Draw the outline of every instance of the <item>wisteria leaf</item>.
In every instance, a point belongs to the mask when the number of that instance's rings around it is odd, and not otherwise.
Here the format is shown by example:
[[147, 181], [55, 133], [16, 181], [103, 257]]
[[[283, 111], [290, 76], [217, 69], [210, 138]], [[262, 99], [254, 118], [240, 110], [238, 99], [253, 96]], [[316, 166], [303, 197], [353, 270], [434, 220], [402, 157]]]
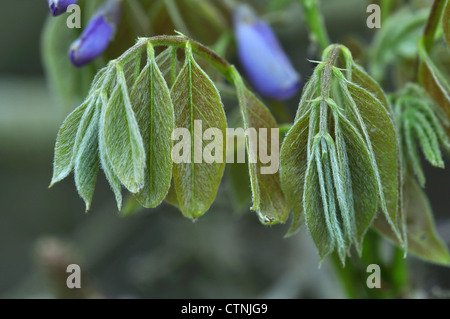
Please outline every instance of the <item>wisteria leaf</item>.
[[181, 69], [182, 65], [177, 57], [177, 47], [169, 47], [160, 53], [156, 58], [156, 63], [163, 76], [166, 81], [167, 85], [170, 89], [174, 83], [178, 74]]
[[167, 195], [166, 193], [165, 201], [170, 204], [178, 208], [179, 208], [179, 203], [178, 201], [176, 192], [173, 179], [172, 180]]
[[433, 99], [439, 106], [446, 115], [449, 120], [450, 118], [450, 85], [444, 74], [438, 68], [435, 63], [430, 57], [423, 46], [423, 44], [421, 44], [420, 52], [422, 60], [419, 69], [419, 75], [420, 81], [422, 85], [427, 91]]
[[165, 197], [169, 189], [172, 176], [172, 162], [171, 157], [172, 143], [171, 136], [174, 126], [174, 113], [169, 90], [164, 79], [153, 58], [149, 56], [148, 63], [142, 71], [133, 88], [130, 99], [134, 111], [144, 144], [146, 164], [144, 187], [136, 194], [137, 200], [145, 207], [155, 207], [161, 203]]
[[78, 107], [66, 118], [61, 127], [58, 134], [55, 149], [53, 172], [53, 175], [50, 187], [63, 179], [69, 174], [73, 168], [74, 162], [74, 156], [73, 152], [79, 125], [89, 103], [89, 100]]
[[92, 117], [91, 117], [86, 131], [83, 137], [80, 145], [77, 151], [75, 162], [74, 174], [76, 187], [78, 192], [85, 202], [87, 212], [90, 208], [98, 173], [99, 167], [98, 140], [98, 130], [99, 126], [100, 110], [93, 103], [92, 110]]
[[450, 1], [447, 1], [447, 4], [445, 9], [444, 10], [444, 14], [442, 19], [443, 23], [443, 28], [445, 39], [447, 43], [448, 48], [450, 49]]
[[[341, 162], [345, 162], [344, 157], [348, 162], [348, 168], [344, 168], [343, 171], [348, 170], [348, 178], [352, 179], [350, 185], [351, 189], [351, 195], [349, 199], [350, 204], [354, 209], [354, 218], [356, 229], [356, 246], [358, 251], [361, 252], [363, 239], [367, 230], [370, 226], [376, 214], [378, 205], [377, 182], [371, 163], [370, 158], [369, 151], [362, 137], [356, 130], [352, 124], [341, 118], [342, 142], [338, 140], [336, 145], [338, 152], [344, 149], [346, 153], [339, 156]], [[341, 205], [341, 215], [343, 210]]]
[[[378, 186], [381, 198], [383, 199], [380, 204], [380, 209], [389, 216], [392, 227], [396, 230], [398, 236], [401, 236], [400, 229], [398, 222], [398, 201], [399, 197], [398, 190], [398, 148], [396, 132], [391, 116], [381, 102], [373, 95], [359, 86], [349, 82], [347, 86], [352, 99], [356, 105], [362, 121], [358, 121], [361, 132], [367, 132], [362, 135], [369, 139], [374, 156], [376, 168], [378, 172]], [[355, 116], [357, 117], [356, 111]]]
[[108, 102], [103, 126], [107, 153], [113, 167], [115, 173], [122, 183], [130, 192], [135, 193], [141, 190], [144, 184], [145, 151], [142, 139], [136, 119], [129, 100], [128, 93], [125, 82], [119, 71], [118, 74], [119, 83], [114, 90]]
[[305, 184], [306, 170], [308, 165], [307, 160], [307, 153], [310, 117], [311, 112], [307, 112], [293, 124], [282, 144], [280, 158], [280, 171], [281, 185], [288, 202], [293, 211], [293, 217], [291, 226], [286, 236], [294, 235], [303, 223], [303, 195]]
[[303, 198], [305, 217], [306, 224], [313, 240], [318, 250], [319, 256], [321, 261], [330, 253], [334, 250], [335, 246], [333, 231], [330, 224], [328, 212], [324, 207], [324, 203], [328, 203], [328, 199], [327, 196], [322, 196], [325, 191], [325, 181], [324, 177], [319, 175], [318, 168], [321, 164], [318, 165], [313, 155], [307, 165]]
[[244, 129], [254, 128], [258, 138], [251, 139], [247, 137], [247, 150], [251, 185], [253, 200], [253, 205], [251, 209], [257, 213], [260, 220], [263, 224], [284, 223], [288, 217], [289, 207], [281, 187], [279, 172], [271, 174], [262, 174], [261, 169], [268, 164], [263, 165], [259, 156], [256, 151], [258, 149], [256, 143], [258, 142], [260, 129], [267, 129], [267, 153], [271, 155], [271, 152], [280, 150], [272, 150], [271, 129], [277, 128], [277, 124], [270, 112], [260, 100], [242, 84], [238, 86], [237, 90], [239, 103], [243, 114], [244, 124]]
[[[174, 144], [185, 145], [183, 152], [190, 152], [188, 160], [173, 164], [173, 179], [180, 208], [183, 214], [189, 218], [196, 218], [204, 214], [209, 208], [216, 196], [219, 185], [222, 178], [225, 165], [225, 154], [223, 142], [226, 135], [226, 118], [218, 90], [208, 76], [208, 75], [198, 66], [188, 48], [184, 65], [171, 89], [171, 96], [175, 112], [175, 128], [184, 129], [191, 134], [189, 144], [182, 136], [182, 141], [174, 141]], [[202, 157], [204, 147], [213, 143], [219, 143], [215, 149], [216, 155], [211, 163], [206, 162]], [[211, 142], [203, 140], [204, 132], [210, 128], [214, 131]], [[195, 132], [195, 125], [200, 126]]]
[[99, 105], [96, 107], [100, 107], [101, 111], [99, 126], [100, 126], [99, 133], [99, 153], [102, 170], [103, 170], [108, 181], [114, 193], [118, 209], [120, 212], [122, 205], [121, 183], [114, 170], [114, 169], [108, 155], [106, 145], [105, 131], [103, 126], [105, 122], [105, 115], [107, 107], [107, 100], [106, 93], [103, 91], [98, 101]]
[[[446, 246], [440, 237], [436, 230], [431, 207], [426, 196], [412, 176], [408, 175], [405, 179], [405, 183], [403, 189], [404, 195], [404, 206], [407, 224], [408, 251], [417, 256], [427, 261], [442, 265], [450, 266], [450, 256]], [[399, 246], [399, 243], [383, 215], [379, 214], [374, 223], [375, 229]]]

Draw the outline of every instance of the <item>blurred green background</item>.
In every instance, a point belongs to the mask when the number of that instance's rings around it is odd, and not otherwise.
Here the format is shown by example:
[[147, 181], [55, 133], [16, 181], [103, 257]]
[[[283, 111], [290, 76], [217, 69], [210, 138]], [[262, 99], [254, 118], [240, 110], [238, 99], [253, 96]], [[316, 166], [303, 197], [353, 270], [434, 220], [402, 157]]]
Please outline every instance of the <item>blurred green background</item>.
[[[229, 180], [224, 176], [216, 201], [208, 212], [195, 223], [183, 218], [180, 212], [165, 203], [153, 210], [146, 209], [128, 218], [121, 218], [118, 214], [113, 196], [102, 174], [100, 174], [91, 211], [85, 215], [83, 202], [77, 195], [72, 176], [48, 190], [52, 169], [53, 149], [58, 129], [68, 111], [60, 106], [47, 87], [41, 61], [40, 46], [41, 30], [49, 14], [45, 0], [1, 0], [0, 5], [0, 285], [0, 297], [9, 298], [97, 297], [129, 298], [343, 298], [345, 295], [329, 261], [325, 261], [319, 269], [317, 253], [305, 229], [293, 237], [284, 240], [287, 225], [267, 227], [260, 224], [253, 212], [237, 213], [232, 203]], [[357, 35], [358, 42], [369, 43], [374, 32], [365, 26], [367, 2], [358, 0], [326, 0], [323, 8], [332, 41], [348, 41], [348, 34]], [[292, 13], [273, 24], [295, 66], [306, 80], [314, 66], [308, 62], [308, 41], [299, 4]], [[450, 297], [450, 269], [429, 265], [409, 255], [411, 285], [407, 297]], [[450, 201], [449, 190], [450, 170], [433, 169], [426, 164], [427, 173], [427, 191], [435, 212], [438, 230], [446, 242], [450, 243]], [[71, 290], [65, 288], [66, 273], [64, 268], [71, 263], [79, 264], [82, 272], [82, 290]], [[290, 109], [294, 113], [300, 93], [288, 102]], [[365, 274], [361, 279], [360, 286], [366, 279]]]

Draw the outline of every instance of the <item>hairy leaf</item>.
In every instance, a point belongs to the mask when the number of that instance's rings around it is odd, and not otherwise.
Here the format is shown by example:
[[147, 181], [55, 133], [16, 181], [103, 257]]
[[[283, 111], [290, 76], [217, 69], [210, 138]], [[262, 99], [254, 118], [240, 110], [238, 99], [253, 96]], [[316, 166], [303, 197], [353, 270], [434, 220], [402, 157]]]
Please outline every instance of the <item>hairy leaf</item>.
[[[210, 163], [205, 162], [202, 155], [204, 147], [210, 143], [203, 141], [204, 132], [210, 128], [218, 129], [222, 136], [213, 135], [213, 140], [223, 141], [219, 151], [224, 150], [223, 143], [226, 133], [226, 119], [219, 93], [211, 80], [195, 61], [188, 47], [184, 65], [171, 89], [171, 96], [175, 111], [175, 128], [185, 128], [190, 134], [189, 153], [190, 161], [186, 162], [174, 163], [173, 170], [173, 179], [180, 208], [185, 216], [191, 218], [196, 218], [202, 215], [207, 211], [214, 200], [222, 177], [225, 165], [225, 151], [218, 161]], [[202, 126], [195, 131], [196, 123]], [[186, 141], [175, 142], [173, 143], [185, 143]], [[196, 153], [201, 158], [195, 158]]]
[[[348, 200], [341, 203], [341, 214], [349, 207], [349, 213], [354, 220], [355, 226], [355, 242], [357, 250], [361, 253], [363, 239], [366, 232], [374, 219], [378, 205], [377, 194], [377, 184], [376, 175], [372, 167], [369, 150], [364, 142], [363, 137], [359, 134], [354, 126], [344, 118], [340, 118], [341, 123], [342, 137], [336, 133], [336, 137], [337, 141], [336, 146], [339, 157], [339, 166], [344, 174], [344, 178], [351, 179], [351, 183], [347, 186], [348, 190], [343, 189], [342, 193], [347, 192]], [[334, 175], [338, 175], [339, 171], [334, 171]], [[345, 150], [345, 153], [340, 151]]]
[[142, 139], [136, 119], [130, 103], [126, 82], [123, 76], [123, 71], [118, 67], [118, 84], [114, 90], [108, 102], [103, 126], [107, 153], [116, 174], [123, 185], [133, 193], [136, 193], [141, 190], [144, 184], [145, 151]]
[[160, 53], [156, 58], [156, 63], [163, 76], [166, 81], [167, 85], [170, 89], [175, 81], [178, 74], [182, 66], [179, 61], [177, 57], [177, 48], [173, 47], [169, 47]]
[[419, 70], [419, 78], [422, 85], [427, 91], [433, 99], [439, 106], [446, 115], [448, 120], [450, 117], [450, 86], [449, 81], [444, 73], [437, 66], [426, 51], [422, 40], [419, 45], [420, 47], [419, 51], [421, 59]]
[[[292, 234], [301, 225], [302, 215], [318, 249], [321, 260], [335, 249], [343, 264], [353, 243], [360, 255], [363, 239], [379, 208], [384, 212], [398, 238], [402, 242], [398, 212], [401, 200], [398, 194], [399, 153], [392, 114], [386, 98], [378, 84], [365, 73], [363, 69], [355, 64], [348, 49], [340, 45], [332, 45], [324, 51], [323, 62], [319, 63], [305, 87], [294, 124], [283, 142], [281, 158], [281, 176], [282, 186], [288, 200], [294, 211], [293, 224], [287, 235]], [[338, 68], [342, 63], [345, 69]]]
[[179, 208], [179, 204], [174, 184], [173, 177], [171, 181], [170, 187], [167, 194], [166, 193], [165, 201], [174, 206], [178, 208]]
[[54, 184], [60, 181], [69, 175], [73, 168], [74, 162], [74, 146], [79, 126], [82, 118], [90, 101], [87, 101], [78, 107], [66, 118], [61, 127], [58, 134], [55, 149], [53, 175], [50, 187]]
[[[166, 195], [170, 186], [172, 175], [172, 164], [171, 155], [172, 145], [171, 136], [174, 126], [174, 113], [169, 90], [163, 77], [154, 59], [153, 54], [150, 53], [147, 64], [139, 76], [131, 93], [131, 102], [143, 140], [146, 157], [146, 167], [144, 183], [144, 187], [136, 196], [140, 203], [145, 207], [154, 207], [160, 204]], [[153, 53], [153, 47], [150, 51]]]
[[115, 195], [117, 206], [119, 211], [121, 210], [122, 204], [121, 184], [120, 180], [114, 171], [114, 169], [108, 154], [106, 146], [106, 140], [104, 127], [105, 119], [105, 115], [108, 103], [107, 102], [106, 92], [102, 92], [99, 101], [98, 99], [99, 106], [97, 107], [101, 107], [101, 112], [99, 126], [99, 153], [102, 170], [103, 170], [108, 181]]
[[256, 129], [257, 138], [252, 139], [247, 137], [247, 146], [250, 178], [253, 200], [252, 210], [256, 211], [261, 222], [265, 224], [282, 223], [286, 221], [289, 211], [289, 207], [286, 201], [284, 194], [281, 189], [279, 172], [272, 174], [262, 174], [260, 169], [264, 166], [257, 152], [258, 148], [256, 144], [259, 138], [260, 129], [267, 129], [267, 152], [271, 155], [271, 128], [277, 128], [277, 123], [265, 105], [250, 92], [243, 83], [237, 87], [238, 98], [244, 121], [244, 129], [252, 128]]
[[[311, 112], [308, 112], [296, 121], [289, 131], [282, 144], [280, 156], [280, 171], [281, 185], [287, 200], [293, 211], [293, 218], [291, 226], [286, 236], [294, 235], [303, 223], [303, 197], [306, 171], [308, 166], [307, 155], [309, 129]], [[311, 118], [316, 121], [314, 114]]]
[[352, 107], [352, 112], [355, 118], [356, 124], [359, 128], [368, 145], [371, 156], [372, 166], [376, 175], [380, 200], [380, 209], [387, 217], [391, 225], [399, 236], [401, 237], [398, 216], [399, 195], [398, 192], [399, 187], [397, 175], [398, 169], [398, 149], [396, 132], [393, 124], [393, 120], [383, 104], [369, 92], [359, 86], [352, 83], [346, 83], [343, 87], [347, 100]]

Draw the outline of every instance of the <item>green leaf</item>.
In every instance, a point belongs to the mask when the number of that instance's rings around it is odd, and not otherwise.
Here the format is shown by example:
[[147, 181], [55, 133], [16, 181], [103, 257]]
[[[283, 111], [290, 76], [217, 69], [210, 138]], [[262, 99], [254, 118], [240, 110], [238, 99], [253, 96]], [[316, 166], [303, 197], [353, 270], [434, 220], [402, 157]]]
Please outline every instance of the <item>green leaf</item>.
[[[431, 207], [425, 194], [420, 188], [412, 176], [408, 175], [405, 179], [405, 183], [403, 187], [404, 206], [407, 223], [408, 251], [417, 256], [427, 261], [438, 264], [450, 266], [450, 256], [447, 248], [437, 232], [436, 231]], [[376, 230], [399, 246], [399, 243], [388, 224], [383, 215], [379, 215], [373, 224]]]
[[143, 141], [145, 150], [146, 167], [144, 185], [143, 189], [135, 195], [139, 202], [145, 207], [155, 207], [161, 203], [166, 196], [169, 189], [172, 177], [172, 162], [171, 157], [172, 143], [171, 136], [174, 126], [174, 112], [170, 96], [170, 92], [163, 77], [154, 59], [153, 50], [149, 45], [149, 52], [147, 64], [142, 71], [135, 84], [132, 90], [130, 99], [137, 121]]
[[[370, 152], [365, 143], [362, 137], [355, 127], [342, 116], [338, 117], [339, 119], [339, 125], [341, 132], [335, 129], [336, 141], [336, 145], [339, 170], [333, 170], [334, 176], [342, 176], [344, 180], [340, 183], [347, 183], [348, 189], [343, 189], [341, 192], [348, 200], [342, 200], [340, 205], [341, 213], [344, 217], [348, 207], [351, 224], [354, 218], [355, 228], [355, 236], [354, 240], [358, 252], [361, 253], [363, 239], [375, 216], [378, 207], [377, 192], [377, 182], [376, 175], [371, 163]], [[335, 181], [335, 187], [339, 190], [339, 185]], [[351, 184], [344, 179], [351, 179]], [[339, 175], [340, 171], [342, 175]]]
[[[340, 45], [332, 45], [324, 51], [324, 62], [319, 63], [305, 87], [294, 124], [283, 142], [281, 158], [281, 174], [282, 186], [288, 200], [294, 211], [293, 224], [287, 235], [292, 234], [299, 227], [304, 216], [308, 229], [318, 249], [321, 260], [336, 249], [343, 265], [353, 243], [360, 255], [363, 239], [374, 218], [379, 207], [384, 211], [400, 241], [402, 241], [397, 213], [401, 201], [398, 195], [398, 150], [393, 118], [387, 100], [378, 84], [367, 75], [362, 68], [354, 64], [349, 50]], [[343, 62], [345, 68], [343, 73], [337, 66]], [[359, 86], [356, 82], [363, 82], [364, 87]]]
[[[315, 162], [318, 160], [313, 154], [308, 162], [308, 165], [306, 171], [304, 191], [303, 198], [304, 204], [305, 218], [308, 229], [318, 250], [321, 261], [330, 253], [334, 250], [335, 246], [334, 233], [328, 213], [328, 208], [323, 205], [328, 203], [328, 199], [326, 193], [324, 177], [318, 174], [318, 168], [321, 167], [319, 158], [319, 163]], [[311, 150], [314, 152], [315, 148], [319, 152], [318, 148], [319, 144]]]
[[[216, 153], [220, 149], [223, 153], [219, 160], [208, 163], [203, 160], [203, 147], [211, 143], [202, 140], [206, 130], [211, 128], [220, 130], [214, 133], [213, 139], [223, 142], [226, 135], [226, 118], [218, 90], [208, 76], [194, 60], [188, 43], [186, 51], [186, 59], [184, 65], [171, 89], [171, 96], [175, 111], [175, 128], [185, 128], [190, 134], [189, 153], [190, 157], [190, 162], [173, 163], [173, 179], [180, 208], [185, 216], [191, 218], [196, 218], [202, 215], [207, 211], [214, 200], [222, 177], [225, 165], [225, 154], [223, 144], [216, 148]], [[194, 132], [196, 121], [200, 121], [201, 131]], [[196, 153], [202, 158], [195, 158]], [[222, 136], [216, 136], [220, 132]], [[182, 141], [177, 143], [187, 143]]]
[[384, 92], [378, 83], [371, 77], [367, 74], [361, 66], [357, 64], [353, 64], [352, 67], [351, 77], [351, 81], [367, 91], [374, 95], [374, 96], [381, 104], [385, 110], [391, 118], [392, 122], [394, 121], [392, 117], [393, 117], [392, 111], [390, 107], [386, 96]]
[[180, 62], [177, 57], [177, 47], [169, 47], [156, 56], [156, 63], [163, 76], [166, 81], [167, 85], [170, 89], [175, 81], [178, 74], [182, 66]]
[[165, 201], [174, 206], [178, 208], [179, 208], [179, 203], [178, 201], [176, 192], [173, 179], [171, 181], [170, 187], [167, 194], [165, 198]]
[[425, 48], [423, 38], [419, 43], [419, 50], [421, 61], [419, 68], [419, 77], [421, 85], [425, 88], [428, 93], [439, 106], [446, 115], [448, 120], [450, 117], [450, 85], [447, 77], [431, 58]]
[[247, 138], [247, 149], [249, 170], [253, 200], [253, 205], [251, 209], [257, 213], [260, 221], [264, 224], [284, 223], [288, 217], [289, 207], [286, 201], [284, 194], [281, 189], [279, 172], [272, 174], [262, 174], [261, 170], [264, 166], [261, 162], [259, 155], [256, 151], [258, 148], [256, 144], [259, 139], [260, 129], [267, 129], [267, 153], [271, 155], [271, 132], [272, 128], [277, 128], [277, 124], [270, 112], [262, 102], [250, 91], [247, 88], [243, 83], [238, 82], [237, 87], [238, 98], [244, 121], [244, 129], [255, 128], [257, 138], [253, 139]]
[[[282, 189], [290, 206], [293, 210], [293, 216], [292, 223], [286, 236], [290, 236], [296, 233], [300, 227], [304, 223], [303, 210], [303, 196], [305, 184], [305, 180], [308, 163], [307, 159], [308, 149], [308, 142], [310, 119], [311, 110], [300, 118], [296, 120], [293, 126], [292, 126], [282, 144], [280, 156], [280, 176]], [[311, 118], [315, 119], [314, 114]], [[311, 174], [315, 173], [311, 170]]]
[[426, 158], [434, 166], [444, 168], [444, 163], [440, 148], [449, 149], [449, 139], [445, 131], [445, 126], [448, 125], [445, 114], [441, 111], [423, 88], [416, 84], [408, 83], [405, 88], [398, 92], [392, 97], [394, 104], [394, 108], [399, 129], [399, 136], [402, 143], [402, 149], [406, 160], [406, 164], [411, 168], [419, 180], [419, 184], [423, 187], [425, 183], [425, 176], [422, 168], [421, 161], [418, 150], [419, 144]]
[[96, 104], [92, 103], [91, 107], [86, 111], [92, 114], [88, 122], [86, 131], [83, 136], [76, 155], [74, 172], [76, 188], [78, 192], [85, 202], [87, 212], [90, 208], [92, 198], [94, 191], [98, 173], [99, 167], [98, 140], [98, 134], [100, 111]]
[[115, 173], [122, 183], [130, 192], [135, 193], [141, 190], [144, 184], [145, 150], [138, 126], [129, 98], [125, 79], [121, 68], [118, 64], [117, 69], [117, 79], [118, 83], [109, 100], [105, 113], [104, 123], [102, 127], [104, 131], [106, 149]]
[[99, 124], [99, 151], [101, 166], [110, 185], [114, 193], [117, 204], [118, 210], [121, 211], [122, 203], [121, 184], [120, 180], [114, 171], [113, 166], [107, 152], [106, 144], [106, 140], [104, 127], [105, 119], [105, 115], [108, 103], [107, 100], [107, 96], [106, 92], [102, 92], [98, 101], [99, 105], [96, 107], [101, 107], [100, 123]]
[[380, 202], [380, 209], [387, 217], [391, 225], [399, 236], [401, 237], [398, 216], [399, 195], [398, 192], [399, 187], [397, 175], [399, 169], [398, 148], [396, 132], [392, 119], [385, 106], [373, 95], [361, 87], [350, 82], [346, 82], [342, 87], [346, 98], [350, 106], [357, 125], [367, 143], [371, 157], [372, 166], [377, 179]]
[[53, 172], [53, 175], [51, 183], [49, 187], [60, 181], [69, 175], [73, 168], [74, 162], [74, 147], [79, 125], [89, 103], [89, 100], [78, 107], [66, 118], [61, 127], [58, 134], [55, 149]]

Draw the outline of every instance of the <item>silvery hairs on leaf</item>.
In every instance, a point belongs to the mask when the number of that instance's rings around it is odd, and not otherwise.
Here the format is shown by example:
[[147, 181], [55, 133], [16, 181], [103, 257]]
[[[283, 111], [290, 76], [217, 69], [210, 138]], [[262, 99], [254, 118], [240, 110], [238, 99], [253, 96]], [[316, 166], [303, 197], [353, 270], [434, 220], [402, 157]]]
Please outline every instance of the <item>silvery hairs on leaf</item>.
[[[186, 56], [184, 64], [171, 89], [171, 97], [175, 111], [175, 127], [187, 129], [190, 133], [190, 162], [173, 163], [173, 182], [179, 208], [186, 217], [194, 219], [204, 214], [209, 208], [215, 199], [219, 185], [223, 175], [225, 164], [225, 150], [221, 161], [209, 163], [202, 161], [198, 164], [194, 158], [197, 146], [202, 151], [205, 143], [202, 138], [205, 131], [211, 127], [220, 130], [223, 139], [226, 135], [227, 123], [221, 99], [217, 89], [209, 77], [200, 67], [194, 59], [189, 42], [186, 42]], [[199, 119], [202, 123], [201, 140], [202, 145], [195, 145], [194, 125]]]
[[348, 49], [341, 45], [333, 45], [324, 50], [323, 61], [318, 64], [312, 77], [305, 86], [299, 106], [295, 122], [282, 144], [280, 173], [282, 188], [293, 211], [293, 222], [288, 234], [292, 234], [305, 222], [318, 250], [321, 262], [330, 252], [337, 251], [343, 264], [352, 244], [360, 254], [364, 236], [378, 212], [385, 217], [399, 241], [403, 242], [398, 219], [398, 152], [395, 128], [385, 96], [375, 81], [368, 76], [361, 67], [355, 64]]
[[51, 185], [63, 179], [75, 168], [75, 180], [79, 194], [85, 201], [88, 210], [90, 205], [97, 175], [100, 164], [115, 195], [119, 211], [122, 203], [121, 184], [136, 196], [143, 206], [154, 207], [161, 203], [168, 191], [172, 174], [172, 164], [170, 155], [171, 143], [170, 137], [174, 124], [174, 116], [169, 90], [156, 62], [152, 46], [147, 46], [147, 62], [141, 71], [142, 47], [126, 52], [121, 58], [111, 61], [105, 69], [100, 70], [94, 80], [86, 100], [67, 117], [60, 129], [55, 148], [54, 172]]
[[[253, 138], [246, 138], [246, 142], [247, 158], [254, 158], [254, 161], [248, 160], [248, 168], [250, 179], [253, 204], [251, 209], [256, 212], [261, 223], [268, 225], [271, 224], [284, 223], [288, 217], [289, 211], [289, 206], [286, 200], [280, 184], [280, 176], [278, 171], [272, 174], [262, 174], [261, 169], [263, 166], [259, 154], [256, 152], [257, 148], [256, 142], [260, 137]], [[278, 127], [276, 121], [268, 109], [246, 86], [237, 72], [233, 76], [234, 84], [236, 88], [245, 131], [249, 128], [255, 128], [258, 135], [260, 129], [267, 129], [267, 149], [268, 155], [271, 151], [272, 140], [268, 137], [272, 136], [271, 130]]]
[[154, 207], [160, 204], [166, 196], [170, 186], [172, 175], [172, 166], [171, 153], [172, 147], [171, 134], [174, 128], [174, 112], [169, 89], [160, 70], [155, 60], [152, 46], [148, 43], [147, 48], [148, 61], [135, 83], [131, 92], [131, 102], [143, 140], [146, 157], [146, 168], [143, 188], [136, 196], [141, 205], [145, 207]]
[[450, 125], [444, 113], [435, 103], [428, 94], [421, 86], [409, 82], [405, 87], [392, 97], [396, 120], [398, 125], [403, 157], [407, 166], [406, 169], [411, 169], [418, 179], [420, 186], [424, 187], [425, 181], [425, 176], [422, 168], [421, 161], [418, 150], [420, 147], [427, 161], [434, 166], [444, 168], [444, 163], [441, 152], [441, 147], [448, 152], [450, 149], [450, 142], [446, 130]]

